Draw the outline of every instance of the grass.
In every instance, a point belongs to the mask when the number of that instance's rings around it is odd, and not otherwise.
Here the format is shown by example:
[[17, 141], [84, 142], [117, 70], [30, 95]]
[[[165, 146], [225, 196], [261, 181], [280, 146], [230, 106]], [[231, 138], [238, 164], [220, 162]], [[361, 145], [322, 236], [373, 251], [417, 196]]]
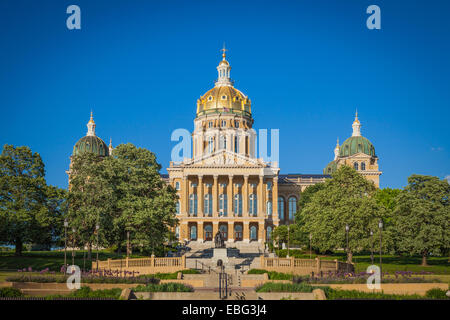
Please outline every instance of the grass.
[[269, 271], [262, 269], [252, 269], [248, 271], [248, 274], [261, 274], [268, 273], [268, 276], [270, 280], [292, 280], [294, 276], [293, 275], [293, 274], [282, 273], [273, 271]]
[[[450, 275], [450, 268], [449, 257], [428, 257], [428, 266], [421, 266], [422, 256], [406, 256], [382, 255], [382, 271], [392, 273], [396, 271], [408, 271], [417, 272], [424, 271], [431, 272], [434, 274]], [[363, 253], [365, 254], [357, 254], [353, 256], [353, 261], [355, 264], [355, 272], [359, 273], [360, 272], [366, 271], [368, 266], [372, 265], [370, 254]], [[342, 252], [338, 252], [328, 255], [322, 255], [312, 254], [313, 260], [317, 257], [324, 260], [332, 260], [336, 259], [340, 261], [346, 261], [346, 254]], [[290, 250], [290, 256], [292, 257], [304, 259], [309, 259], [310, 255], [301, 250]], [[282, 250], [277, 250], [277, 255], [280, 257], [285, 257], [287, 253], [286, 249]], [[374, 252], [374, 264], [379, 266], [379, 256]]]

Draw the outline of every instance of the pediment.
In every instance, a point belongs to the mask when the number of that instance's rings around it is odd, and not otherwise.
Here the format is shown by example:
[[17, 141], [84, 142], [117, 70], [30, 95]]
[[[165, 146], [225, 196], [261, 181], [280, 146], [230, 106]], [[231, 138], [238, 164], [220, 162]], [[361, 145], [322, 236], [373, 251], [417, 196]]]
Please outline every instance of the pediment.
[[262, 159], [258, 159], [252, 158], [239, 154], [225, 150], [221, 150], [214, 153], [206, 155], [200, 158], [195, 158], [184, 161], [184, 166], [195, 167], [214, 167], [218, 166], [225, 167], [266, 167], [267, 165]]

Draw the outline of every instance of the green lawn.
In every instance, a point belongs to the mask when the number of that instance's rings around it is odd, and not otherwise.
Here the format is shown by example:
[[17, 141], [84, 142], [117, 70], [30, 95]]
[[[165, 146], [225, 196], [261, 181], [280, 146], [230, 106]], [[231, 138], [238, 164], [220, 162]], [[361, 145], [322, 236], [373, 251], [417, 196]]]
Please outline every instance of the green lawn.
[[[48, 267], [52, 271], [60, 271], [61, 266], [64, 264], [64, 251], [32, 251], [30, 252], [23, 252], [21, 257], [14, 256], [14, 252], [0, 252], [0, 270], [7, 270], [16, 271], [20, 269], [31, 267], [33, 270], [40, 271]], [[75, 254], [75, 264], [82, 268], [82, 270], [84, 265], [87, 271], [91, 269], [91, 262], [87, 258], [87, 252], [85, 261], [84, 263], [83, 256], [84, 251], [77, 251]], [[99, 253], [99, 260], [105, 260], [109, 258], [114, 259], [125, 258], [126, 254], [118, 255], [118, 254], [101, 251]], [[72, 265], [72, 255], [71, 251], [67, 251], [67, 263]], [[96, 259], [96, 252], [92, 252], [92, 258]], [[131, 255], [131, 258], [142, 257], [139, 255]]]
[[[450, 274], [450, 268], [449, 257], [428, 257], [428, 267], [421, 266], [421, 256], [404, 256], [382, 255], [382, 266], [383, 272], [387, 272], [392, 273], [396, 271], [406, 271], [419, 272], [424, 271], [431, 272], [435, 274]], [[355, 264], [355, 271], [358, 272], [366, 271], [368, 266], [372, 264], [371, 261], [370, 254], [353, 255], [353, 261]], [[332, 260], [336, 259], [340, 261], [346, 261], [346, 255], [343, 251], [328, 255], [320, 255], [312, 254], [312, 258], [320, 257], [320, 259], [328, 260]], [[290, 256], [303, 259], [309, 259], [310, 255], [298, 250], [290, 250]], [[374, 264], [379, 266], [379, 255], [374, 254]], [[279, 250], [279, 256], [286, 256], [287, 250]]]

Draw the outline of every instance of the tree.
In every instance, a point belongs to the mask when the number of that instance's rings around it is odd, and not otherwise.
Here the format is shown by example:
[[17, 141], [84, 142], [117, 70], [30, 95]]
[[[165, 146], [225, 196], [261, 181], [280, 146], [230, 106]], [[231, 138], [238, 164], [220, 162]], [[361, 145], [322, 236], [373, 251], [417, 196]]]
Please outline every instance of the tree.
[[367, 180], [352, 168], [348, 166], [342, 166], [332, 175], [332, 179], [327, 180], [321, 188], [311, 196], [311, 200], [302, 208], [296, 222], [305, 234], [312, 234], [312, 245], [322, 252], [347, 246], [345, 226], [349, 225], [349, 246], [346, 259], [351, 263], [353, 252], [358, 252], [369, 246], [370, 242], [369, 229], [375, 230], [379, 219], [384, 216], [384, 208], [376, 203], [374, 196], [376, 188], [373, 182]]
[[296, 224], [292, 224], [288, 226], [286, 225], [281, 225], [277, 227], [273, 230], [272, 237], [278, 244], [278, 247], [281, 248], [280, 244], [283, 243], [292, 245], [296, 245], [300, 244], [300, 242], [298, 237], [299, 233], [298, 231], [298, 227]]
[[394, 221], [396, 230], [399, 236], [399, 249], [410, 254], [420, 254], [422, 257], [422, 265], [427, 265], [427, 257], [429, 254], [440, 255], [444, 252], [448, 251], [450, 247], [450, 209], [449, 205], [450, 197], [450, 184], [445, 180], [440, 180], [436, 177], [421, 175], [413, 175], [408, 178], [408, 184], [400, 194], [397, 201], [397, 205], [394, 214]]
[[159, 172], [161, 166], [156, 161], [156, 156], [147, 149], [138, 148], [129, 143], [115, 147], [112, 156], [103, 161], [105, 177], [109, 184], [114, 185], [113, 228], [115, 241], [120, 245], [126, 238], [128, 232], [131, 240], [126, 251], [131, 252], [131, 245], [149, 248], [153, 251], [168, 240], [170, 229], [176, 226], [177, 220], [175, 216], [177, 195], [175, 190], [161, 179]]
[[378, 204], [384, 207], [385, 211], [384, 223], [383, 230], [384, 246], [389, 252], [394, 253], [398, 253], [398, 248], [399, 236], [397, 232], [393, 223], [393, 217], [394, 211], [397, 205], [398, 197], [402, 190], [398, 189], [385, 188], [383, 189], [378, 189], [375, 194], [375, 198]]
[[[112, 226], [112, 220], [110, 216], [113, 203], [113, 187], [104, 176], [102, 163], [103, 158], [93, 153], [87, 152], [80, 155], [73, 156], [72, 161], [69, 188], [68, 206], [69, 206], [67, 218], [69, 223], [69, 232], [75, 239], [77, 244], [88, 248], [88, 259], [91, 259], [91, 252], [96, 237], [95, 233], [97, 224], [101, 225], [103, 229], [110, 230]], [[71, 231], [74, 227], [75, 232]]]
[[32, 152], [30, 148], [25, 146], [17, 147], [10, 145], [4, 145], [0, 158], [0, 242], [15, 245], [15, 255], [21, 255], [24, 243], [32, 243], [49, 244], [53, 243], [58, 235], [58, 222], [61, 218], [64, 207], [65, 191], [46, 184], [44, 164], [39, 154]]

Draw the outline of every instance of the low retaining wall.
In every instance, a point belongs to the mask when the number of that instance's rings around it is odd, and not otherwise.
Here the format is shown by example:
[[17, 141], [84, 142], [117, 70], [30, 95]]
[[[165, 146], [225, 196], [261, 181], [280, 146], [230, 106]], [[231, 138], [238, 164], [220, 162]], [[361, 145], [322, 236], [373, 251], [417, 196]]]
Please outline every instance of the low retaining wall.
[[285, 273], [290, 273], [296, 275], [308, 275], [314, 272], [315, 274], [331, 272], [354, 272], [354, 265], [336, 260], [322, 260], [318, 258], [314, 259], [298, 259], [293, 257], [289, 258], [268, 258], [261, 255], [260, 269]]
[[368, 289], [367, 284], [312, 284], [315, 286], [328, 286], [334, 289], [351, 290], [355, 290], [365, 292], [383, 292], [386, 294], [418, 294], [424, 296], [427, 291], [434, 288], [440, 288], [438, 289], [448, 290], [450, 284], [444, 283], [386, 283], [381, 285], [381, 289], [377, 290]]
[[[137, 272], [141, 275], [146, 274], [167, 273], [171, 273], [179, 271], [186, 269], [186, 256], [178, 257], [171, 257], [157, 258], [153, 256], [149, 258], [123, 259], [113, 260], [109, 259], [105, 261], [98, 261], [98, 266], [99, 270], [103, 270], [107, 271], [110, 270], [122, 272]], [[93, 268], [97, 266], [95, 260], [92, 264]]]

